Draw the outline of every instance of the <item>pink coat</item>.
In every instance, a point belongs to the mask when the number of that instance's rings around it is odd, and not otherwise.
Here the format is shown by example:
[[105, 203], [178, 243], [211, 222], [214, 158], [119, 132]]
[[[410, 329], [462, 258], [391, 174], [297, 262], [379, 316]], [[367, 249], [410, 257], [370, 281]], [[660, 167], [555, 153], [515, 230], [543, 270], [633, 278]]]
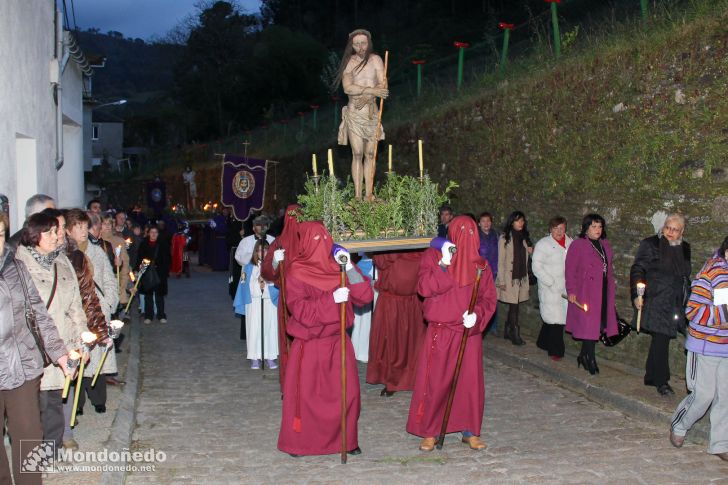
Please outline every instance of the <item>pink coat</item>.
[[[585, 238], [577, 238], [572, 243], [567, 252], [565, 266], [565, 279], [567, 293], [576, 295], [578, 303], [589, 305], [587, 313], [573, 304], [568, 305], [566, 321], [566, 331], [571, 333], [575, 339], [598, 340], [600, 335], [602, 290], [602, 280], [603, 262], [589, 240]], [[602, 238], [601, 243], [604, 249], [608, 262], [607, 275], [607, 335], [617, 335], [617, 324], [615, 304], [615, 282], [613, 264], [613, 252], [607, 240]]]

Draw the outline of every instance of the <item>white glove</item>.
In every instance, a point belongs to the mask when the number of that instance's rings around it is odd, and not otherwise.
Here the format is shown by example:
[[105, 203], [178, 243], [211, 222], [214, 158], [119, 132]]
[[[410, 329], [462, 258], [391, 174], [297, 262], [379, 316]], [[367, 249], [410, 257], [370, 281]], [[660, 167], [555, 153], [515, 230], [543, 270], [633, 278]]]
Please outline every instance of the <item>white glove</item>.
[[463, 324], [466, 328], [470, 329], [471, 328], [475, 325], [476, 321], [476, 314], [472, 313], [467, 313], [467, 310], [463, 315]]
[[450, 248], [454, 248], [456, 246], [450, 242], [446, 242], [441, 249], [442, 257], [440, 263], [448, 267], [451, 263], [452, 257], [452, 253], [450, 252]]
[[342, 248], [336, 251], [335, 250], [334, 257], [338, 265], [339, 259], [341, 255], [346, 255], [346, 261], [347, 259], [346, 267], [346, 271], [353, 269], [353, 265], [350, 253], [346, 250]]
[[272, 266], [273, 264], [274, 269], [278, 267], [279, 263], [285, 259], [285, 249], [278, 249], [274, 251], [273, 257], [273, 261]]
[[349, 288], [345, 287], [341, 288], [339, 288], [333, 292], [333, 296], [335, 303], [343, 303], [348, 301], [349, 297], [349, 292], [350, 292]]

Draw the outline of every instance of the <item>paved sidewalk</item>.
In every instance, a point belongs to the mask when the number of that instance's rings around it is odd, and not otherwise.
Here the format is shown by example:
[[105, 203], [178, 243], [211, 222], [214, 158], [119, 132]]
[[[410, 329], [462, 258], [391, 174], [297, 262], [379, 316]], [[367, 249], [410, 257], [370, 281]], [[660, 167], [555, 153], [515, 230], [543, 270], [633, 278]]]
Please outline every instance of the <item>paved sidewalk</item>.
[[[578, 484], [587, 483], [728, 483], [728, 464], [706, 453], [705, 446], [688, 443], [680, 451], [669, 444], [666, 425], [632, 417], [539, 376], [502, 363], [498, 354], [514, 353], [501, 342], [486, 343], [485, 373], [486, 405], [482, 436], [489, 446], [485, 452], [471, 452], [454, 435], [448, 437], [444, 451], [427, 453], [417, 451], [419, 439], [404, 432], [411, 393], [401, 392], [390, 398], [379, 397], [381, 387], [363, 384], [364, 364], [359, 364], [363, 412], [359, 420], [359, 434], [363, 455], [349, 458], [349, 465], [340, 466], [338, 456], [293, 458], [276, 450], [281, 404], [276, 371], [251, 371], [245, 358], [243, 342], [239, 340], [239, 320], [233, 317], [227, 290], [227, 274], [195, 273], [191, 279], [170, 280], [169, 323], [142, 327], [142, 377], [132, 449], [165, 451], [167, 461], [156, 463], [154, 472], [128, 474], [126, 484], [226, 483], [500, 483]], [[556, 365], [576, 368], [573, 362], [566, 360]], [[607, 370], [593, 381], [607, 378]]]

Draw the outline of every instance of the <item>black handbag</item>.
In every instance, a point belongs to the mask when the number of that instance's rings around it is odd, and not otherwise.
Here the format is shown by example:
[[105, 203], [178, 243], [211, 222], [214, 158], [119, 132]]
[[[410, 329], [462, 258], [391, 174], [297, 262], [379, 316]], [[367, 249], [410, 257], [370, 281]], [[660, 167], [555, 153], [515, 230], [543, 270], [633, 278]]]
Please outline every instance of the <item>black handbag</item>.
[[600, 335], [600, 339], [601, 343], [607, 347], [611, 347], [615, 346], [621, 342], [626, 336], [630, 334], [632, 329], [628, 322], [622, 318], [617, 314], [616, 316], [617, 320], [617, 324], [618, 330], [617, 334], [613, 336], [608, 336], [603, 329]]
[[161, 285], [161, 279], [157, 270], [156, 265], [156, 261], [158, 253], [159, 248], [156, 247], [153, 259], [150, 264], [147, 268], [142, 276], [142, 279], [140, 283], [141, 288], [143, 293], [147, 293], [151, 292]]
[[[26, 323], [30, 332], [34, 339], [37, 347], [41, 354], [43, 363], [43, 367], [47, 367], [51, 365], [52, 361], [46, 351], [39, 329], [35, 312], [30, 304], [30, 299], [24, 276], [15, 260], [13, 259], [24, 294], [25, 315]], [[57, 283], [57, 268], [54, 263], [54, 280], [50, 296], [46, 305], [47, 310], [49, 308], [53, 300], [56, 291]]]

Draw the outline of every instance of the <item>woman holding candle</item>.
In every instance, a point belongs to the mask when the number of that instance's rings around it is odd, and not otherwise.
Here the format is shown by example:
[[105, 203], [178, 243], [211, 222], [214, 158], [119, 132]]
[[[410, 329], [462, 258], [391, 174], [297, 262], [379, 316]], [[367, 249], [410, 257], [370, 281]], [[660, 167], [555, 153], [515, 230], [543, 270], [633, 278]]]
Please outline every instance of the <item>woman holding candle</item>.
[[[651, 334], [651, 342], [646, 364], [644, 384], [648, 386], [655, 386], [659, 395], [670, 395], [675, 393], [669, 384], [670, 375], [669, 362], [669, 343], [685, 325], [684, 308], [689, 294], [691, 271], [691, 256], [690, 245], [683, 240], [685, 218], [680, 214], [671, 214], [667, 218], [659, 234], [645, 239], [640, 244], [630, 271], [630, 284], [633, 302], [637, 311], [641, 310], [640, 329]], [[638, 299], [637, 288], [638, 283], [645, 283], [645, 293], [642, 300]]]
[[603, 331], [609, 336], [616, 335], [618, 331], [615, 304], [615, 285], [612, 250], [607, 240], [606, 225], [604, 218], [597, 214], [588, 214], [583, 218], [581, 232], [578, 238], [573, 241], [566, 256], [565, 267], [565, 284], [569, 303], [566, 318], [566, 331], [572, 334], [573, 338], [582, 341], [582, 348], [577, 360], [578, 366], [582, 366], [593, 375], [599, 372], [595, 356], [595, 345]]
[[114, 261], [113, 268], [118, 281], [119, 291], [119, 303], [125, 306], [129, 299], [127, 288], [129, 281], [129, 274], [130, 268], [129, 261], [129, 254], [126, 247], [126, 241], [121, 237], [115, 234], [113, 230], [114, 219], [111, 214], [106, 214], [101, 217], [102, 222], [101, 227], [101, 238], [111, 244], [114, 251]]
[[160, 237], [158, 226], [151, 226], [148, 231], [148, 235], [142, 242], [139, 247], [137, 254], [137, 259], [134, 264], [134, 268], [139, 268], [143, 260], [147, 259], [151, 261], [150, 268], [154, 267], [160, 280], [158, 285], [154, 288], [150, 288], [143, 292], [145, 298], [144, 305], [144, 324], [151, 324], [152, 320], [155, 316], [154, 311], [156, 307], [156, 316], [161, 324], [167, 322], [165, 311], [164, 298], [167, 293], [167, 286], [171, 256], [169, 247]]
[[[116, 277], [106, 253], [98, 243], [104, 240], [96, 238], [97, 243], [92, 242], [93, 237], [91, 227], [96, 216], [73, 208], [65, 213], [67, 220], [66, 235], [86, 257], [94, 282], [95, 292], [101, 307], [106, 322], [111, 321], [111, 314], [117, 309], [119, 295]], [[92, 378], [102, 357], [104, 345], [96, 345], [92, 350], [89, 363], [85, 368], [78, 411], [82, 413], [87, 393], [97, 413], [105, 413], [107, 396], [105, 378], [99, 379], [94, 387], [90, 386]], [[102, 370], [102, 374], [113, 374], [117, 372], [115, 353], [111, 353], [106, 360]], [[101, 328], [89, 322], [99, 342], [103, 341], [107, 344], [112, 343], [107, 339], [108, 331], [106, 325]], [[101, 226], [100, 221], [95, 230], [100, 236]]]
[[[352, 264], [350, 257], [345, 269], [346, 286], [340, 287], [341, 269], [332, 256], [333, 239], [321, 222], [304, 222], [299, 227], [299, 245], [296, 257], [286, 268], [286, 302], [291, 314], [288, 324], [288, 333], [293, 337], [284, 387], [281, 425], [277, 449], [293, 455], [312, 455], [333, 454], [341, 451], [341, 350], [340, 346], [341, 304], [345, 304], [345, 323], [347, 328], [352, 326], [354, 317], [353, 305], [366, 305], [374, 299], [370, 281]], [[354, 350], [349, 337], [345, 334], [346, 370], [346, 452], [359, 454], [357, 425], [360, 409], [360, 390]]]
[[[39, 387], [44, 371], [40, 350], [26, 320], [26, 305], [33, 309], [40, 335], [46, 352], [55, 365], [48, 368], [60, 371], [62, 376], [66, 371], [67, 349], [25, 265], [16, 259], [12, 250], [5, 245], [7, 218], [0, 211], [0, 352], [4, 358], [0, 362], [0, 415], [5, 417], [5, 426], [12, 439], [11, 445], [13, 462], [12, 473], [16, 485], [41, 484], [41, 473], [20, 473], [20, 465], [43, 435], [39, 404]], [[4, 447], [0, 454], [0, 483], [12, 483], [10, 467]], [[52, 231], [51, 219], [45, 218], [43, 224]], [[34, 444], [28, 449], [21, 447], [22, 442]], [[41, 220], [35, 218], [34, 226]]]
[[[64, 352], [79, 348], [81, 334], [86, 328], [86, 316], [83, 310], [80, 293], [74, 269], [62, 249], [58, 244], [60, 227], [58, 218], [48, 214], [40, 213], [31, 216], [27, 222], [15, 257], [25, 265], [49, 315], [55, 323], [59, 335], [65, 346]], [[44, 370], [40, 385], [40, 408], [44, 439], [54, 441], [58, 450], [63, 444], [64, 426], [70, 414], [70, 409], [65, 414], [61, 396], [65, 378], [64, 370], [56, 366], [48, 366]]]
[[520, 211], [514, 211], [508, 217], [498, 244], [498, 271], [495, 282], [498, 294], [498, 299], [508, 305], [508, 315], [505, 325], [504, 338], [511, 340], [513, 345], [524, 345], [525, 343], [520, 335], [519, 312], [519, 304], [529, 299], [528, 261], [533, 249], [530, 245], [530, 239], [525, 214]]

